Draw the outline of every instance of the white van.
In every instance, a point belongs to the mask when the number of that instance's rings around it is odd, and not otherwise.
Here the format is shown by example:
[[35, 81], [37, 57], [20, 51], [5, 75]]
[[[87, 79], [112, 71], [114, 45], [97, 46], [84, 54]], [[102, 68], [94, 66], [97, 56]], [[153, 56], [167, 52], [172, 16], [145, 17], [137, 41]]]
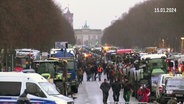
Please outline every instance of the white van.
[[13, 72], [0, 72], [0, 104], [3, 103], [8, 103], [15, 104], [20, 96], [21, 95], [22, 95], [26, 88], [27, 94], [28, 92], [27, 97], [31, 103], [32, 104], [74, 104], [74, 103], [73, 99], [62, 95], [56, 90], [56, 88], [43, 77], [40, 75], [36, 73], [31, 73]]

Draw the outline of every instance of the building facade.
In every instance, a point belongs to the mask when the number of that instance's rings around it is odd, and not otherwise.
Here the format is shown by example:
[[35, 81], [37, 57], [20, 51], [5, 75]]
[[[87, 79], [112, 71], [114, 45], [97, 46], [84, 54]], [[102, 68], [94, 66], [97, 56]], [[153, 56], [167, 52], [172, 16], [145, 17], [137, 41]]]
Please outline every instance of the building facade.
[[[76, 40], [76, 45], [86, 45], [92, 47], [96, 46], [100, 46], [101, 44], [101, 40], [103, 33], [101, 29], [90, 29], [86, 22], [82, 28], [80, 29], [74, 29], [74, 32]], [[66, 12], [64, 12], [64, 16], [68, 21], [71, 25], [73, 28], [73, 12], [72, 14], [67, 6], [64, 11], [66, 10]]]
[[76, 40], [76, 45], [84, 45], [92, 47], [99, 46], [101, 45], [101, 40], [103, 33], [101, 29], [90, 29], [88, 25], [87, 24], [86, 22], [84, 26], [83, 25], [81, 29], [74, 29]]

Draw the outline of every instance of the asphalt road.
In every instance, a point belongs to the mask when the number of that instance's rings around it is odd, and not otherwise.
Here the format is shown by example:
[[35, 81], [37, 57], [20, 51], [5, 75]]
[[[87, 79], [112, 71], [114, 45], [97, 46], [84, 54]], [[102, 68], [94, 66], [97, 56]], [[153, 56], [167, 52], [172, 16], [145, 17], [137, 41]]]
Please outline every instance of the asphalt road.
[[[86, 75], [84, 75], [84, 79], [83, 83], [79, 85], [79, 92], [75, 95], [74, 96], [76, 97], [75, 102], [75, 104], [103, 104], [102, 97], [102, 92], [100, 88], [100, 84], [102, 83], [104, 78], [106, 78], [103, 74], [102, 79], [102, 81], [86, 81]], [[108, 104], [114, 104], [113, 98], [112, 89], [110, 89], [109, 94], [108, 100]], [[123, 98], [123, 88], [120, 93], [119, 103], [117, 104], [124, 104], [125, 102]], [[133, 97], [131, 97], [131, 99], [130, 104], [136, 104], [139, 102]]]

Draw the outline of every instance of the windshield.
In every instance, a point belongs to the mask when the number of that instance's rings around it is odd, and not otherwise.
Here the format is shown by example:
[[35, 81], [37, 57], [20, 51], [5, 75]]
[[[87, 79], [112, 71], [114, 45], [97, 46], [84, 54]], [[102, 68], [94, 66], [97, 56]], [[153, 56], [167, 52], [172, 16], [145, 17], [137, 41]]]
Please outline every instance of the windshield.
[[50, 73], [53, 77], [54, 73], [54, 63], [39, 63], [39, 65], [37, 71], [39, 74], [46, 73]]
[[41, 74], [46, 73], [50, 73], [52, 77], [53, 76], [54, 76], [55, 73], [62, 73], [63, 67], [62, 63], [56, 62], [52, 61], [54, 62], [50, 62], [44, 61], [46, 62], [42, 61], [44, 62], [36, 62], [34, 63], [34, 67], [32, 68], [35, 68], [37, 72], [37, 73]]
[[59, 93], [56, 89], [55, 85], [52, 84], [48, 82], [41, 82], [39, 83], [41, 87], [42, 88], [43, 88], [45, 92], [49, 95], [58, 95]]
[[167, 86], [170, 87], [184, 87], [184, 79], [170, 79], [169, 81], [168, 79]]
[[68, 61], [67, 64], [67, 69], [69, 70], [73, 70], [74, 68], [74, 61]]
[[162, 80], [162, 84], [165, 84], [169, 78], [172, 78], [170, 77], [166, 77], [164, 78], [166, 79]]
[[158, 74], [157, 76], [153, 76], [151, 77], [152, 85], [154, 84], [154, 85], [158, 84], [159, 78]]

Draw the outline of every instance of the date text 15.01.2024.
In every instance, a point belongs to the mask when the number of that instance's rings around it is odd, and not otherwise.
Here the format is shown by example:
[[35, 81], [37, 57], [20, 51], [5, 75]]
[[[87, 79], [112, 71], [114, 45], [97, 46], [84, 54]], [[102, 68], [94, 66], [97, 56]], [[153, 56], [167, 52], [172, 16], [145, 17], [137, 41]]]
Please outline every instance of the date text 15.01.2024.
[[157, 13], [176, 13], [176, 8], [154, 8], [154, 12]]

